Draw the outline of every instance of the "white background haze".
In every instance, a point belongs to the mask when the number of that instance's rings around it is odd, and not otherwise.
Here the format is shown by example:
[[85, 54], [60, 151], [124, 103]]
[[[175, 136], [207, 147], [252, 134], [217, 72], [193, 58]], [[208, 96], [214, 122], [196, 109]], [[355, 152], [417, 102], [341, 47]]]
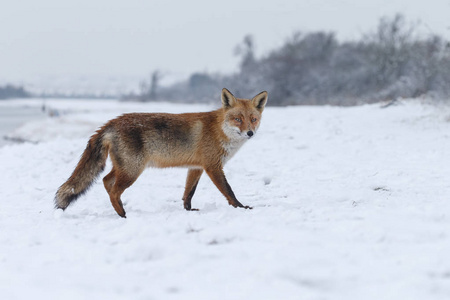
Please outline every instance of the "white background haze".
[[139, 1], [135, 0], [119, 1], [100, 0], [96, 1], [81, 0], [73, 1], [44, 0], [38, 1], [2, 1], [0, 12], [0, 83], [35, 84], [45, 87], [60, 83], [65, 78], [90, 81], [94, 84], [113, 77], [117, 86], [127, 81], [136, 82], [156, 69], [163, 70], [165, 82], [183, 78], [196, 71], [219, 72], [227, 73], [237, 69], [238, 60], [233, 54], [234, 48], [248, 33], [255, 37], [257, 55], [262, 55], [280, 45], [297, 30], [305, 32], [321, 30], [335, 32], [340, 40], [357, 39], [364, 33], [375, 30], [380, 17], [403, 13], [410, 22], [420, 22], [420, 31], [426, 34], [438, 34], [446, 38], [450, 37], [449, 20], [450, 0], [417, 1], [391, 0], [387, 1], [375, 0], [358, 1], [354, 0], [329, 0], [245, 1], [233, 0], [222, 2], [201, 0], [181, 1]]

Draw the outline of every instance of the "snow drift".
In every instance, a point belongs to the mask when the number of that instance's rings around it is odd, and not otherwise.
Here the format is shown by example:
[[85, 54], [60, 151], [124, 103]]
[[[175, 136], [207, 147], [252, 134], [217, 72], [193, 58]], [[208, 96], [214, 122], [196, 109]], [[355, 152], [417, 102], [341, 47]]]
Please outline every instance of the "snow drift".
[[[176, 112], [210, 110], [211, 106], [78, 101], [47, 101], [48, 106], [60, 112], [60, 117], [29, 122], [11, 135], [38, 142], [0, 147], [0, 293], [3, 299], [93, 299], [416, 299], [447, 299], [450, 292], [450, 158], [450, 127], [448, 107], [438, 107], [408, 101], [385, 109], [372, 105], [348, 108], [318, 107], [266, 108], [259, 133], [224, 167], [227, 177], [239, 200], [255, 209], [249, 210], [231, 208], [206, 176], [202, 177], [192, 203], [200, 212], [185, 212], [181, 201], [186, 173], [184, 169], [148, 169], [123, 196], [128, 218], [124, 220], [117, 216], [100, 181], [85, 195], [63, 213], [53, 209], [53, 198], [56, 190], [71, 174], [90, 136], [98, 126], [114, 116], [131, 111], [159, 111]], [[1, 105], [34, 105], [30, 102], [8, 102]]]

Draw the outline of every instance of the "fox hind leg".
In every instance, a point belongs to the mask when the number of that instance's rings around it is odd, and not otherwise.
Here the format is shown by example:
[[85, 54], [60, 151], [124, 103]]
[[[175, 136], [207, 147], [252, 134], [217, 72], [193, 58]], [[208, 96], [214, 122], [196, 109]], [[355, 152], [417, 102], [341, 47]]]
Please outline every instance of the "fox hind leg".
[[[134, 183], [140, 174], [140, 173], [134, 176], [132, 176], [123, 172], [119, 172], [115, 171], [115, 181], [110, 190], [109, 193], [111, 203], [118, 215], [126, 219], [126, 213], [123, 207], [123, 204], [121, 200], [121, 196], [124, 191]], [[106, 176], [108, 177], [111, 173]]]
[[104, 186], [106, 190], [108, 193], [109, 194], [116, 180], [116, 171], [114, 167], [112, 169], [103, 179]]

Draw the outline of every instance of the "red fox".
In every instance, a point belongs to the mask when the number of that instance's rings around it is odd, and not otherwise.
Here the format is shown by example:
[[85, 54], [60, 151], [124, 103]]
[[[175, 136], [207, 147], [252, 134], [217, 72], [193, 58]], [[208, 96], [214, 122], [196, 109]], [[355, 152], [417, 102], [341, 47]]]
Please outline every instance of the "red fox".
[[103, 179], [104, 186], [109, 195], [112, 205], [119, 216], [125, 218], [126, 214], [121, 199], [121, 194], [134, 183], [146, 167], [164, 168], [169, 167], [187, 167], [188, 171], [183, 198], [185, 210], [197, 210], [191, 208], [191, 200], [204, 170], [219, 190], [233, 207], [252, 208], [239, 203], [224, 175], [223, 166], [247, 140], [254, 136], [260, 124], [261, 116], [269, 97], [266, 91], [261, 92], [252, 99], [238, 99], [228, 90], [224, 88], [221, 95], [222, 105], [220, 109], [209, 112], [176, 114], [160, 113], [135, 113], [125, 114], [107, 122], [90, 138], [78, 164], [69, 178], [57, 191], [55, 197], [55, 208], [64, 210], [75, 200], [87, 191], [105, 167], [106, 160], [109, 154], [113, 168]]

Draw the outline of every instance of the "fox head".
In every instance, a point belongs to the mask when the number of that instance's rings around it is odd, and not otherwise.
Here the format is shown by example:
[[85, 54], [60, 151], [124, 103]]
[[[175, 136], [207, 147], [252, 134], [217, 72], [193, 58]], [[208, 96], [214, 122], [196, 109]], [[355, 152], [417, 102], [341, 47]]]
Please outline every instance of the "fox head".
[[259, 127], [262, 113], [267, 102], [268, 96], [266, 90], [260, 93], [250, 100], [251, 99], [238, 99], [228, 90], [224, 88], [221, 96], [223, 109], [225, 113], [224, 123], [223, 123], [222, 128], [225, 134], [232, 140], [242, 140], [249, 139], [255, 134]]

